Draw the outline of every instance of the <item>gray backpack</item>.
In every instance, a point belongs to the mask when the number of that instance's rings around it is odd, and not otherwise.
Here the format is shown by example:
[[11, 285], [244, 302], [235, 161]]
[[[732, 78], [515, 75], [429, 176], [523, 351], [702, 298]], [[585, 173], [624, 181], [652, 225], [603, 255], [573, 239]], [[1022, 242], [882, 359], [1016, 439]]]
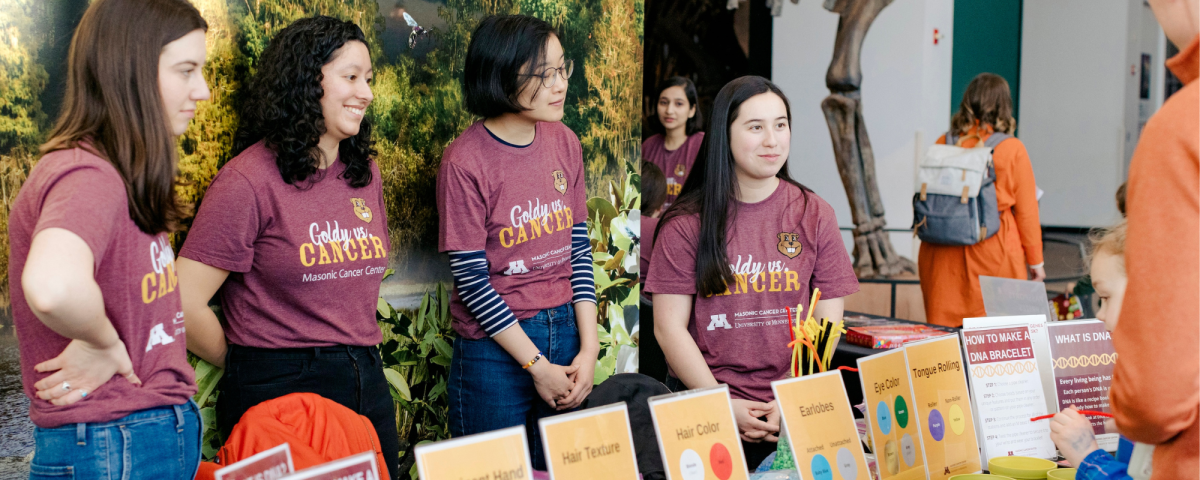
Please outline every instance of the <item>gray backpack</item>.
[[999, 229], [1000, 221], [995, 188], [995, 173], [991, 154], [996, 145], [1011, 136], [997, 131], [973, 149], [956, 146], [957, 135], [946, 133], [946, 145], [932, 145], [918, 167], [913, 200], [914, 214], [913, 232], [921, 241], [935, 244], [967, 246], [976, 244], [994, 235]]

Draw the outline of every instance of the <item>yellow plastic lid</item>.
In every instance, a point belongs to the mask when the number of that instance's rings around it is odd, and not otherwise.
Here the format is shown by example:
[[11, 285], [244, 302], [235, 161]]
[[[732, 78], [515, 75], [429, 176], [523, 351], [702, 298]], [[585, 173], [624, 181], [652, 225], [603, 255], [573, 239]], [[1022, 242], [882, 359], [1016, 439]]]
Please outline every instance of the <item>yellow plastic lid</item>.
[[1051, 470], [1047, 472], [1047, 478], [1053, 480], [1074, 480], [1076, 476], [1077, 469], [1073, 468], [1067, 469], [1061, 469]]
[[1011, 477], [1017, 480], [1034, 480], [1047, 479], [1047, 472], [1059, 468], [1055, 462], [1039, 458], [1018, 456], [993, 457], [988, 463], [990, 473]]
[[949, 477], [949, 480], [1014, 480], [1009, 477], [991, 474], [961, 474]]

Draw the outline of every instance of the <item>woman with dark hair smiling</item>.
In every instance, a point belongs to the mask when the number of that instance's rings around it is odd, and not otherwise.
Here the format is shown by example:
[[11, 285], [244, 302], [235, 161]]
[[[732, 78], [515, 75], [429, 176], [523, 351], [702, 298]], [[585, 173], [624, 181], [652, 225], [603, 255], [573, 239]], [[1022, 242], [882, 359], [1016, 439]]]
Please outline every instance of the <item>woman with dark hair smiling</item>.
[[[387, 266], [390, 247], [380, 174], [374, 162], [370, 126], [363, 117], [373, 98], [371, 59], [363, 32], [354, 23], [321, 16], [299, 20], [278, 33], [262, 54], [241, 109], [241, 122], [235, 138], [235, 157], [224, 165], [210, 186], [180, 254], [179, 271], [189, 350], [225, 370], [217, 406], [218, 426], [226, 437], [246, 410], [259, 403], [296, 392], [311, 392], [333, 400], [372, 420], [391, 476], [396, 478], [399, 446], [393, 405], [377, 346], [383, 340], [375, 319], [380, 281]], [[206, 304], [217, 292], [227, 323], [222, 325]]]
[[716, 96], [710, 128], [694, 169], [679, 198], [659, 222], [654, 242], [653, 263], [644, 289], [653, 293], [656, 335], [671, 369], [667, 384], [672, 390], [693, 389], [728, 384], [748, 466], [752, 470], [776, 448], [780, 414], [769, 384], [786, 377], [790, 359], [788, 322], [784, 307], [808, 306], [813, 287], [822, 289], [812, 317], [839, 321], [844, 313], [842, 297], [858, 291], [858, 284], [831, 205], [791, 178], [788, 171], [791, 132], [789, 103], [777, 86], [762, 77], [745, 76], [728, 83]]
[[[177, 171], [176, 138], [185, 132], [199, 102], [210, 97], [201, 71], [206, 59], [206, 23], [194, 6], [183, 0], [97, 0], [89, 6], [72, 38], [67, 61], [66, 92], [62, 113], [41, 150], [43, 155], [20, 190], [10, 215], [12, 313], [19, 343], [22, 379], [34, 430], [35, 451], [30, 467], [30, 478], [113, 478], [192, 479], [199, 465], [201, 425], [198, 407], [189, 398], [196, 393], [193, 369], [187, 364], [174, 257], [168, 238], [188, 212], [174, 195]], [[140, 19], [139, 28], [128, 28], [132, 17]]]
[[658, 166], [666, 177], [667, 195], [663, 208], [669, 208], [678, 196], [694, 164], [705, 135], [702, 129], [702, 118], [697, 105], [697, 91], [692, 81], [685, 77], [676, 76], [665, 80], [658, 88], [656, 96], [656, 117], [662, 128], [663, 133], [657, 134], [645, 140], [642, 145], [643, 160]]
[[536, 420], [580, 405], [591, 390], [599, 347], [596, 328], [597, 311], [591, 249], [586, 230], [587, 209], [581, 145], [576, 135], [561, 122], [568, 84], [573, 68], [550, 24], [531, 16], [493, 16], [483, 20], [471, 38], [464, 69], [464, 90], [467, 109], [483, 119], [468, 127], [445, 151], [438, 177], [437, 202], [440, 219], [439, 250], [449, 252], [455, 286], [451, 307], [456, 338], [448, 386], [451, 434], [459, 436], [521, 425], [527, 428], [534, 468], [546, 470]]

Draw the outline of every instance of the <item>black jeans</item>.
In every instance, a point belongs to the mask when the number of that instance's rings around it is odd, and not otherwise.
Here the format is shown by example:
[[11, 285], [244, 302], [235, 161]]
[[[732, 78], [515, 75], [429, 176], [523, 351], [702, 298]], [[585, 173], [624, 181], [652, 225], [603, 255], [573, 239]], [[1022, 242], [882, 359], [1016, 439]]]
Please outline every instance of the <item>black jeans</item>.
[[[765, 440], [757, 443], [747, 442], [743, 439], [741, 442], [748, 470], [753, 473], [758, 467], [771, 453], [776, 451], [778, 447], [778, 443]], [[672, 392], [680, 392], [688, 390], [681, 380], [669, 374], [664, 383]], [[761, 420], [767, 420], [763, 416]]]
[[379, 438], [388, 471], [393, 480], [398, 479], [399, 445], [394, 405], [383, 371], [378, 347], [343, 346], [284, 349], [267, 349], [230, 345], [226, 358], [226, 369], [219, 385], [220, 392], [217, 402], [217, 422], [222, 438], [227, 438], [236, 424], [248, 409], [262, 402], [297, 392], [314, 393], [340, 404], [368, 418], [372, 423]]

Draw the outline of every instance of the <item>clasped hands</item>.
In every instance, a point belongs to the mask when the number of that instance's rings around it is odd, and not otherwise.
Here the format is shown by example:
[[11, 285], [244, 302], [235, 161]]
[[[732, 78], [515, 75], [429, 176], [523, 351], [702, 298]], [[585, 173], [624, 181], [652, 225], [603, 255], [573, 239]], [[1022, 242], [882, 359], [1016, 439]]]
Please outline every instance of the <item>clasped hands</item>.
[[763, 441], [778, 442], [778, 435], [780, 431], [780, 421], [781, 415], [777, 401], [765, 403], [733, 398], [732, 403], [740, 438], [744, 441], [751, 443], [758, 443]]
[[554, 364], [545, 358], [534, 363], [528, 370], [533, 379], [538, 394], [548, 405], [557, 410], [568, 410], [578, 408], [591, 392], [593, 387], [596, 352], [581, 351], [574, 359], [571, 365], [565, 366]]

